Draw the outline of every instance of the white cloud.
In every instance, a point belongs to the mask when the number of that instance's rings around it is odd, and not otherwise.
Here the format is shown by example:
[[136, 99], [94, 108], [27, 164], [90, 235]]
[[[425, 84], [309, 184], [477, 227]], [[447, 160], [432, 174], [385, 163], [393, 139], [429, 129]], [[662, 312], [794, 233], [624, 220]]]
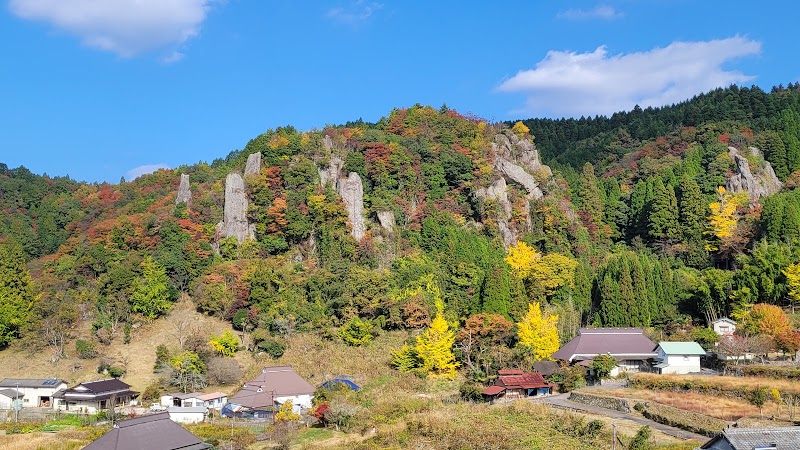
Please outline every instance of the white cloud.
[[205, 19], [211, 4], [218, 0], [10, 0], [10, 9], [16, 15], [24, 19], [46, 23], [81, 38], [85, 45], [129, 57], [151, 50], [166, 48], [175, 49], [199, 34], [200, 26]]
[[381, 9], [384, 5], [380, 3], [361, 0], [357, 0], [347, 5], [335, 7], [327, 11], [326, 16], [332, 20], [350, 26], [356, 26], [369, 20], [377, 11]]
[[520, 71], [497, 88], [500, 92], [518, 92], [527, 95], [526, 107], [516, 112], [550, 116], [571, 116], [608, 114], [633, 108], [637, 103], [641, 106], [661, 106], [683, 101], [697, 94], [716, 88], [749, 81], [755, 78], [736, 71], [722, 69], [722, 65], [736, 58], [761, 53], [761, 43], [739, 36], [725, 39], [696, 42], [674, 42], [665, 48], [657, 48], [644, 52], [609, 55], [604, 45], [589, 53], [552, 51], [532, 69]]
[[133, 180], [143, 175], [149, 174], [161, 169], [171, 169], [168, 165], [164, 163], [157, 163], [159, 164], [144, 165], [136, 167], [130, 170], [126, 173], [125, 178], [128, 182], [129, 181]]
[[623, 13], [616, 10], [612, 6], [604, 5], [599, 5], [590, 10], [576, 9], [571, 9], [559, 12], [556, 16], [561, 19], [576, 20], [599, 19], [610, 20], [623, 17]]

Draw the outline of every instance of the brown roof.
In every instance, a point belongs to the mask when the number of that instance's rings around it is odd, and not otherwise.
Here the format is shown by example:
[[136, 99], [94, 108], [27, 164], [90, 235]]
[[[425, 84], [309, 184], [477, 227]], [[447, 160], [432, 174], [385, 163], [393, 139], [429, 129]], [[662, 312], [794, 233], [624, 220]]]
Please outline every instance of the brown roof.
[[164, 413], [148, 415], [118, 422], [111, 430], [84, 448], [84, 450], [203, 450], [213, 448], [210, 444], [204, 442], [169, 418], [169, 413]]
[[313, 395], [315, 391], [314, 387], [301, 377], [289, 366], [266, 367], [254, 380], [245, 384], [241, 390], [229, 398], [229, 402], [251, 408], [268, 407], [273, 406], [275, 397], [280, 397], [302, 395]]
[[[520, 371], [513, 371], [513, 374], [500, 374], [500, 375], [495, 382], [495, 385], [504, 387], [507, 389], [528, 389], [552, 387], [554, 385], [544, 380], [542, 374], [535, 372], [531, 372], [527, 373]], [[499, 371], [502, 372], [512, 372], [510, 371]]]
[[551, 356], [556, 359], [568, 361], [590, 359], [600, 354], [610, 354], [618, 359], [648, 359], [656, 356], [654, 350], [657, 345], [645, 336], [641, 328], [581, 328], [578, 335]]
[[505, 387], [494, 385], [488, 387], [481, 392], [485, 395], [496, 395], [504, 391]]

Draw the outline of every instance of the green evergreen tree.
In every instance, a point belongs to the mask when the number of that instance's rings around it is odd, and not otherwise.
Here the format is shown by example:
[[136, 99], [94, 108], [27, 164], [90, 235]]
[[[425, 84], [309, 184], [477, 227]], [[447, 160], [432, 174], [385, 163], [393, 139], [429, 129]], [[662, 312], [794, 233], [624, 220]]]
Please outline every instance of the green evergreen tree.
[[593, 165], [587, 162], [584, 165], [581, 173], [579, 185], [579, 195], [581, 208], [587, 215], [597, 229], [600, 236], [603, 236], [604, 225], [603, 218], [603, 194], [598, 184]]
[[685, 245], [684, 262], [692, 267], [703, 267], [707, 265], [708, 255], [705, 249], [703, 234], [706, 227], [707, 206], [697, 181], [687, 176], [682, 181], [680, 186], [679, 211], [679, 219], [682, 241]]
[[670, 185], [665, 186], [661, 178], [656, 177], [653, 186], [653, 197], [649, 206], [650, 212], [648, 222], [648, 229], [649, 235], [654, 241], [664, 243], [676, 240], [679, 235], [679, 228], [677, 202], [674, 190]]
[[0, 347], [4, 347], [19, 336], [20, 327], [26, 323], [34, 300], [34, 292], [31, 278], [26, 268], [21, 246], [7, 242], [0, 242]]

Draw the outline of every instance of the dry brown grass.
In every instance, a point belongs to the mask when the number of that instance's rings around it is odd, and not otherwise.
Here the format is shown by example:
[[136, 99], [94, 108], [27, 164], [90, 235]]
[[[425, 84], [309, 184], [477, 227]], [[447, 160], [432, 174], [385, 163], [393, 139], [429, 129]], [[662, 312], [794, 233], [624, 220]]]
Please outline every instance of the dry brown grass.
[[706, 386], [730, 392], [748, 392], [757, 387], [766, 387], [770, 389], [777, 389], [783, 393], [790, 393], [796, 395], [800, 395], [800, 382], [780, 379], [768, 379], [760, 377], [747, 377], [713, 376], [703, 377], [688, 375], [661, 375], [655, 374], [641, 373], [635, 375], [633, 379], [654, 380], [660, 380], [664, 382], [675, 384], [692, 384], [696, 386]]
[[[153, 373], [153, 367], [155, 363], [155, 350], [158, 345], [163, 344], [171, 348], [178, 348], [176, 323], [185, 323], [187, 329], [197, 329], [207, 336], [220, 334], [226, 330], [232, 330], [230, 323], [195, 312], [193, 303], [185, 296], [181, 301], [177, 302], [166, 317], [143, 325], [131, 332], [132, 338], [130, 344], [123, 344], [121, 335], [107, 346], [97, 343], [96, 348], [102, 357], [114, 358], [118, 366], [127, 361], [127, 372], [123, 380], [132, 385], [134, 390], [140, 391], [158, 379], [158, 375]], [[84, 381], [95, 380], [104, 377], [96, 372], [101, 357], [90, 359], [78, 359], [75, 355], [74, 343], [70, 342], [65, 348], [69, 357], [54, 363], [50, 361], [50, 351], [33, 352], [18, 346], [0, 352], [0, 379], [7, 377], [24, 378], [43, 378], [56, 377], [65, 379], [70, 385]], [[248, 370], [253, 363], [252, 358], [243, 351], [235, 358]], [[79, 334], [84, 338], [89, 338], [91, 324], [87, 321], [79, 324]], [[219, 389], [229, 393], [234, 388], [224, 386]], [[82, 368], [74, 370], [76, 363]]]
[[77, 450], [88, 444], [88, 440], [82, 439], [77, 436], [66, 437], [63, 433], [43, 433], [38, 432], [26, 434], [0, 435], [0, 448], [7, 450]]
[[743, 399], [705, 395], [693, 392], [673, 392], [655, 391], [643, 389], [615, 389], [613, 390], [603, 390], [604, 394], [620, 398], [650, 401], [678, 408], [684, 410], [698, 413], [728, 421], [734, 421], [744, 416], [759, 415], [759, 409]]

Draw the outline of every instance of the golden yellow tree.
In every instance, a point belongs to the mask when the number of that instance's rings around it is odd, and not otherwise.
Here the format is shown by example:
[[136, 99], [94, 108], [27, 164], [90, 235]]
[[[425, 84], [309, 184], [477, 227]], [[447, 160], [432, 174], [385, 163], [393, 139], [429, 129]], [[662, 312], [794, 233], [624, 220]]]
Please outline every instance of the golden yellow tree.
[[558, 315], [553, 315], [546, 318], [543, 314], [539, 302], [530, 303], [528, 311], [522, 321], [517, 324], [518, 328], [517, 332], [519, 341], [518, 345], [528, 348], [532, 353], [534, 361], [551, 359], [551, 355], [559, 349], [559, 339], [557, 329]]
[[575, 270], [579, 263], [571, 258], [560, 254], [554, 253], [543, 256], [536, 249], [521, 241], [515, 245], [509, 248], [505, 260], [511, 268], [513, 273], [521, 279], [530, 281], [542, 290], [545, 295], [550, 295], [561, 286], [573, 284]]
[[455, 358], [452, 348], [455, 341], [455, 332], [451, 330], [444, 316], [444, 305], [440, 298], [436, 300], [437, 314], [431, 323], [430, 327], [417, 336], [414, 349], [419, 362], [419, 368], [425, 371], [429, 376], [450, 379], [455, 378], [458, 365]]
[[513, 126], [511, 130], [513, 133], [520, 137], [522, 137], [530, 132], [530, 130], [523, 122], [519, 121], [517, 121]]
[[787, 279], [788, 295], [793, 312], [796, 305], [800, 304], [800, 264], [791, 264], [784, 270], [782, 272]]
[[707, 244], [706, 248], [709, 252], [719, 250], [719, 245], [734, 236], [737, 228], [738, 222], [737, 208], [746, 202], [746, 195], [739, 194], [735, 195], [728, 192], [723, 186], [719, 186], [717, 190], [717, 201], [709, 204], [711, 212], [708, 218], [710, 229], [705, 233], [715, 238], [715, 242]]

